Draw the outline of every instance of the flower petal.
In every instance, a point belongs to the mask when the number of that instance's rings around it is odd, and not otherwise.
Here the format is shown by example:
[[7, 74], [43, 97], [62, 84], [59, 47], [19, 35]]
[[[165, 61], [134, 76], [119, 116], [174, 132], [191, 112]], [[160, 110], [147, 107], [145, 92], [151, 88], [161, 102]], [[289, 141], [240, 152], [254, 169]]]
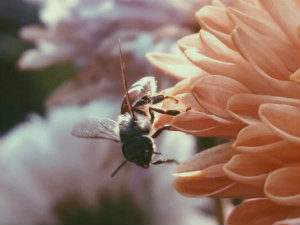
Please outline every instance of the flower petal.
[[201, 40], [200, 39], [199, 33], [194, 34], [188, 35], [179, 40], [177, 44], [178, 44], [178, 45], [181, 50], [181, 51], [185, 51], [188, 48], [200, 48], [203, 46], [200, 43]]
[[274, 158], [270, 157], [266, 155], [258, 154], [252, 154], [244, 153], [235, 155], [224, 165], [223, 169], [227, 176], [233, 180], [238, 181], [236, 182], [252, 185], [259, 186], [263, 186], [269, 172], [279, 168], [284, 165], [280, 161]]
[[295, 218], [291, 219], [287, 219], [276, 222], [271, 225], [299, 225], [300, 223], [300, 218]]
[[259, 115], [263, 122], [273, 131], [278, 135], [283, 138], [288, 140], [300, 146], [300, 122], [299, 118], [300, 112], [300, 107], [290, 106], [291, 105], [275, 104], [262, 104], [259, 109]]
[[180, 165], [176, 167], [175, 173], [179, 173], [197, 170], [202, 170], [210, 166], [227, 162], [234, 154], [235, 152], [232, 147], [232, 142], [227, 142], [229, 143], [221, 144], [219, 145], [196, 154], [187, 161], [180, 164]]
[[174, 186], [177, 191], [184, 195], [193, 196], [207, 196], [220, 197], [227, 198], [225, 197], [242, 198], [259, 197], [264, 196], [262, 189], [250, 185], [236, 184], [225, 175], [222, 169], [224, 164], [216, 164], [205, 169], [196, 171], [179, 173], [175, 173], [176, 179], [174, 182]]
[[[222, 75], [234, 79], [242, 84], [248, 88], [252, 93], [256, 93], [272, 95], [281, 95], [283, 91], [284, 93], [287, 92], [286, 94], [291, 94], [283, 89], [291, 87], [286, 87], [287, 85], [281, 81], [275, 80], [267, 76], [263, 76], [258, 73], [249, 65], [247, 61], [237, 54], [235, 55], [229, 52], [225, 54], [220, 55], [215, 52], [207, 46], [203, 46], [202, 48], [188, 48], [183, 52], [189, 60], [197, 66], [211, 74]], [[223, 61], [226, 54], [226, 61]], [[232, 58], [228, 58], [231, 54]], [[296, 86], [298, 87], [300, 93], [300, 87]]]
[[300, 206], [300, 166], [296, 166], [298, 167], [285, 167], [277, 170], [271, 173], [268, 177], [265, 184], [265, 188], [264, 190], [266, 195], [273, 201], [283, 205]]
[[287, 68], [288, 70], [293, 71], [300, 67], [300, 54], [297, 48], [291, 43], [289, 39], [286, 35], [281, 29], [272, 19], [267, 19], [269, 20], [263, 19], [263, 20], [256, 15], [250, 15], [248, 12], [244, 13], [241, 12], [232, 8], [228, 8], [228, 13], [229, 17], [233, 20], [235, 24], [243, 30], [247, 32], [248, 36], [253, 37], [257, 40], [262, 43], [267, 43], [268, 48], [270, 48], [276, 55], [280, 56], [280, 59]]
[[300, 47], [300, 42], [297, 36], [296, 32], [297, 28], [300, 24], [300, 16], [297, 7], [292, 0], [284, 0], [286, 1], [278, 0], [260, 0], [261, 4], [265, 7], [272, 17], [276, 22], [283, 30], [291, 40], [296, 46]]
[[259, 106], [264, 103], [275, 103], [291, 105], [300, 107], [300, 103], [298, 99], [280, 97], [274, 96], [263, 95], [243, 94], [238, 94], [233, 96], [229, 99], [229, 100], [227, 104], [227, 110], [231, 116], [245, 123], [249, 124], [253, 124], [259, 122], [260, 120], [258, 113]]
[[286, 206], [278, 205], [274, 203], [268, 199], [253, 199], [246, 201], [242, 202], [240, 205], [236, 206], [229, 216], [226, 222], [226, 225], [271, 225], [275, 222], [279, 220], [285, 219], [296, 207], [290, 207]]
[[[210, 177], [210, 169], [215, 169], [213, 168], [214, 167], [206, 169], [204, 172], [200, 170], [201, 171], [185, 172], [186, 173], [173, 174], [176, 176], [176, 180], [174, 182], [174, 188], [180, 193], [184, 195], [193, 196], [210, 196], [223, 189], [227, 187], [233, 183], [233, 181], [228, 178], [225, 174], [221, 175], [212, 177]], [[219, 172], [222, 172], [222, 168], [219, 168]]]
[[299, 70], [295, 70], [297, 71], [295, 72], [291, 75], [290, 76], [290, 80], [293, 81], [300, 83], [300, 69], [297, 69]]
[[211, 76], [204, 76], [199, 79], [193, 88], [192, 92], [195, 97], [199, 103], [206, 109], [212, 113], [221, 117], [230, 118], [230, 116], [226, 111], [227, 102], [230, 97], [236, 94], [241, 93], [251, 93], [248, 89], [237, 81], [227, 77], [216, 75]]
[[204, 6], [206, 7], [202, 7], [198, 12], [197, 11], [195, 16], [201, 28], [213, 34], [229, 47], [233, 47], [230, 35], [231, 32], [235, 25], [231, 22], [226, 13], [226, 8], [218, 6]]
[[187, 78], [195, 76], [200, 76], [205, 73], [204, 71], [194, 65], [188, 60], [184, 57], [178, 54], [179, 55], [174, 55], [163, 53], [146, 53], [146, 58], [154, 65], [159, 69], [165, 73], [176, 78], [181, 79]]
[[180, 81], [172, 87], [164, 90], [163, 92], [162, 90], [162, 94], [167, 95], [171, 95], [173, 96], [189, 92], [191, 91], [192, 87], [200, 77], [196, 76], [197, 77], [193, 77], [185, 79]]
[[197, 136], [205, 136], [230, 138], [234, 138], [237, 134], [245, 125], [238, 123], [221, 118], [214, 115], [210, 115], [206, 113], [190, 110], [190, 111], [178, 115], [172, 120], [171, 125], [178, 130], [190, 134]]
[[257, 123], [246, 127], [241, 130], [238, 135], [233, 145], [233, 148], [240, 152], [249, 153], [257, 153], [266, 154], [279, 160], [284, 163], [292, 164], [296, 163], [300, 161], [300, 155], [299, 146], [285, 140], [283, 140], [273, 133], [265, 124], [261, 123]]
[[273, 50], [266, 45], [266, 43], [262, 42], [256, 37], [247, 33], [247, 32], [236, 26], [232, 33], [232, 37], [235, 44], [240, 52], [248, 61], [254, 69], [258, 72], [263, 71], [263, 74], [267, 74], [267, 75], [276, 79], [283, 80], [287, 80], [288, 76], [289, 76], [290, 72], [280, 58], [275, 54]]

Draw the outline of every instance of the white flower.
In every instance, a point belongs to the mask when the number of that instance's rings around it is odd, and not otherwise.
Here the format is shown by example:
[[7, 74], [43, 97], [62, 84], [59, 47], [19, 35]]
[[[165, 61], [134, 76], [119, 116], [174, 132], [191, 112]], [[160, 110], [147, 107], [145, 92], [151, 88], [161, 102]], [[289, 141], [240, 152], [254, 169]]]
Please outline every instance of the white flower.
[[[110, 209], [104, 207], [108, 202], [113, 206], [112, 210], [120, 204], [123, 196], [128, 196], [131, 200], [127, 207], [133, 207], [145, 218], [151, 218], [150, 224], [157, 224], [214, 224], [210, 218], [202, 214], [185, 199], [173, 191], [171, 171], [175, 167], [171, 165], [154, 166], [146, 170], [128, 163], [114, 178], [109, 177], [113, 171], [124, 159], [121, 153], [119, 144], [103, 140], [91, 140], [76, 138], [70, 135], [71, 128], [76, 122], [89, 116], [110, 117], [116, 113], [120, 103], [116, 97], [104, 100], [92, 102], [84, 107], [62, 107], [49, 112], [46, 118], [35, 115], [30, 118], [28, 122], [23, 123], [2, 137], [0, 146], [1, 150], [0, 161], [1, 170], [0, 175], [0, 224], [61, 224], [66, 219], [73, 221], [71, 217], [76, 217], [76, 210], [83, 209], [88, 209], [88, 219], [95, 219], [100, 214]], [[192, 137], [178, 133], [172, 133], [159, 148], [166, 157], [177, 157], [183, 160], [190, 156], [194, 145]], [[203, 205], [208, 202], [199, 202]], [[110, 218], [114, 221], [119, 218]], [[102, 223], [101, 219], [96, 224]], [[71, 210], [75, 208], [75, 213]]]

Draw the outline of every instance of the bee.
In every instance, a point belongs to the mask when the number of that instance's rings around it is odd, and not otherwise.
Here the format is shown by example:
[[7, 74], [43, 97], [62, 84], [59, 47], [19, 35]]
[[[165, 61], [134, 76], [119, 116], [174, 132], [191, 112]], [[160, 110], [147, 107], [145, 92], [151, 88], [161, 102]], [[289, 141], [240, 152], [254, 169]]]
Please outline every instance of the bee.
[[[165, 125], [157, 129], [150, 137], [150, 133], [154, 119], [154, 112], [176, 116], [181, 112], [177, 110], [165, 110], [151, 106], [166, 99], [170, 98], [177, 102], [179, 101], [171, 96], [155, 95], [157, 86], [155, 78], [150, 76], [145, 77], [136, 82], [128, 89], [125, 73], [125, 66], [119, 41], [121, 73], [125, 95], [121, 108], [121, 115], [118, 116], [117, 122], [113, 120], [109, 119], [88, 118], [81, 122], [75, 125], [72, 131], [72, 135], [81, 138], [99, 138], [121, 143], [122, 147], [122, 152], [125, 158], [125, 159], [111, 175], [114, 176], [128, 161], [146, 169], [151, 165], [155, 165], [165, 163], [179, 163], [174, 159], [168, 159], [160, 158], [157, 160], [152, 160], [154, 154], [161, 155], [158, 151], [157, 153], [154, 139], [165, 130], [170, 129], [171, 125]], [[147, 110], [144, 107], [150, 105]]]

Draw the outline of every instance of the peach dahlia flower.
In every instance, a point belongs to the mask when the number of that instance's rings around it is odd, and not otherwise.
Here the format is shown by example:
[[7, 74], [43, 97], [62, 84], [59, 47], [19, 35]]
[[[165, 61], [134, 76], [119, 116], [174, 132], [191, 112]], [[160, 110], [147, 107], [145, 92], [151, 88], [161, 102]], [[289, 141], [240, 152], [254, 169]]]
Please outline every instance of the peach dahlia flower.
[[[299, 224], [300, 216], [300, 56], [300, 1], [286, 0], [256, 0], [250, 1], [234, 0], [227, 6], [216, 0], [211, 5], [201, 8], [195, 15], [201, 27], [201, 32], [184, 37], [178, 43], [183, 55], [173, 55], [158, 53], [147, 54], [148, 58], [156, 67], [169, 74], [178, 78], [186, 78], [173, 87], [164, 91], [167, 94], [176, 96], [180, 101], [179, 105], [170, 100], [164, 102], [163, 107], [182, 110], [181, 114], [175, 117], [161, 116], [156, 123], [156, 127], [169, 122], [175, 129], [198, 136], [224, 137], [234, 140], [199, 153], [178, 167], [175, 174], [177, 178], [174, 186], [182, 194], [192, 196], [208, 196], [230, 198], [256, 198], [245, 201], [234, 209], [227, 220], [227, 224], [248, 225], [269, 224]], [[187, 107], [193, 108], [186, 112]]]

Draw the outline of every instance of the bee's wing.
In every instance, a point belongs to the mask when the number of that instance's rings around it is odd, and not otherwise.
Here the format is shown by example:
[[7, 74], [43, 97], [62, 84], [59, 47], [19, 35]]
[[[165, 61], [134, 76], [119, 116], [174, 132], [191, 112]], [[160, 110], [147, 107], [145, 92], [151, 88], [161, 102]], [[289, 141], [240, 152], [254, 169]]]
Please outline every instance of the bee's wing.
[[114, 121], [110, 119], [103, 119], [95, 118], [91, 117], [86, 119], [81, 122], [80, 122], [73, 127], [71, 134], [74, 136], [82, 138], [100, 138], [109, 140], [117, 142], [119, 142], [118, 133], [117, 134], [118, 128], [118, 124]]
[[[147, 76], [137, 81], [130, 87], [129, 91], [129, 95], [131, 98], [136, 98], [133, 100], [137, 100], [142, 97], [146, 95], [152, 96], [155, 95], [155, 94], [157, 87], [156, 81], [154, 77], [152, 76]], [[132, 94], [132, 96], [131, 97], [130, 95]]]
[[[144, 96], [154, 96], [156, 92], [157, 87], [155, 78], [151, 76], [146, 76], [148, 77], [144, 77], [133, 84], [130, 88], [128, 92], [130, 104], [132, 105], [135, 102]], [[126, 98], [124, 97], [121, 108], [121, 113], [123, 114], [126, 112], [128, 112], [128, 108], [126, 100]]]

